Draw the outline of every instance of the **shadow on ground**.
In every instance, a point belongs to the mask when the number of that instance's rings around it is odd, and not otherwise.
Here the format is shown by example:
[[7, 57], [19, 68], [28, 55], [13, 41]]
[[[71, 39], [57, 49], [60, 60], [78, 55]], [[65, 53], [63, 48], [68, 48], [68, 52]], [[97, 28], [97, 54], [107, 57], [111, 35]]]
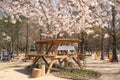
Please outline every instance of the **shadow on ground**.
[[19, 72], [28, 76], [28, 78], [32, 78], [32, 71], [29, 69], [15, 69], [15, 71]]
[[96, 79], [69, 79], [72, 80], [98, 80]]

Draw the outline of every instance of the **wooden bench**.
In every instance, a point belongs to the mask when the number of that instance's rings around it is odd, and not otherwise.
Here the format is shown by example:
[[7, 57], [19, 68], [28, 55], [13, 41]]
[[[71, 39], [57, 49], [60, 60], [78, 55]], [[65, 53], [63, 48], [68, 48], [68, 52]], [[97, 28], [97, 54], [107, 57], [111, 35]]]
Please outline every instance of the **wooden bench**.
[[21, 60], [25, 58], [25, 53], [21, 53], [17, 54], [17, 55], [12, 57], [11, 60]]

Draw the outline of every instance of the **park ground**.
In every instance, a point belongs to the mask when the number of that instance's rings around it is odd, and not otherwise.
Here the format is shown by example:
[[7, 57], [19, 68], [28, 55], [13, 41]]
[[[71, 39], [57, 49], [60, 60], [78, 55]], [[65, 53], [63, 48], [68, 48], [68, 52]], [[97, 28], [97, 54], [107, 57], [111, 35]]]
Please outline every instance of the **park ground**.
[[[31, 75], [31, 71], [25, 69], [25, 67], [31, 64], [32, 63], [31, 61], [27, 62], [18, 61], [15, 61], [11, 62], [0, 62], [0, 80], [9, 80], [7, 79], [12, 80], [71, 80], [69, 79], [68, 79], [56, 77], [51, 73], [48, 75], [43, 76], [38, 78], [32, 78]], [[102, 75], [97, 79], [89, 79], [92, 80], [120, 80], [120, 62], [118, 63], [113, 63], [109, 62], [109, 60], [108, 59], [102, 60], [94, 60], [90, 57], [87, 57], [86, 62], [86, 66], [85, 64], [84, 68], [89, 69], [100, 72]]]

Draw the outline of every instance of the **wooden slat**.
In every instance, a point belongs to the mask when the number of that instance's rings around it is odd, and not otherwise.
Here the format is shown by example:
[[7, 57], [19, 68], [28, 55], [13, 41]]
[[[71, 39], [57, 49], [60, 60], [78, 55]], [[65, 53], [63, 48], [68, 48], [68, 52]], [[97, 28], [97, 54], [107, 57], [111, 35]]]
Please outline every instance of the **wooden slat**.
[[67, 55], [63, 55], [59, 56], [58, 55], [54, 58], [61, 59], [63, 59], [69, 57]]
[[49, 74], [54, 63], [54, 60], [56, 59], [52, 59], [49, 66], [46, 74]]
[[[61, 65], [64, 61], [66, 58], [71, 58], [77, 63], [80, 68], [82, 68], [79, 59], [80, 61], [79, 57], [81, 56], [77, 56], [76, 52], [75, 50], [75, 54], [70, 54], [72, 55], [66, 54], [62, 55], [58, 55], [58, 50], [57, 50], [59, 45], [62, 44], [66, 44], [67, 43], [71, 45], [73, 45], [73, 43], [78, 43], [81, 41], [79, 40], [64, 39], [58, 39], [52, 40], [53, 39], [49, 40], [44, 40], [36, 41], [35, 43], [39, 45], [40, 46], [38, 50], [38, 54], [40, 55], [30, 55], [32, 56], [36, 57], [35, 58], [33, 62], [33, 65], [35, 65], [37, 61], [41, 58], [42, 58], [47, 65], [48, 67], [47, 74], [49, 74], [52, 67], [54, 63], [54, 60], [58, 59], [60, 64]], [[45, 55], [43, 55], [41, 54], [43, 45], [50, 45], [46, 51]], [[54, 48], [54, 55], [49, 55], [49, 53], [52, 48]], [[47, 61], [47, 58], [50, 58], [51, 60], [50, 65]], [[62, 61], [60, 61], [61, 58]]]
[[46, 64], [48, 68], [49, 64], [43, 55], [42, 58]]
[[39, 56], [35, 57], [35, 59], [33, 61], [32, 67], [33, 66], [34, 66], [40, 58], [40, 56]]
[[36, 41], [36, 44], [49, 44], [53, 43], [57, 44], [62, 43], [72, 43], [70, 44], [75, 43], [79, 43], [80, 41], [81, 40], [73, 39], [74, 40], [68, 39], [56, 39], [54, 40], [44, 40]]
[[80, 41], [81, 40], [77, 40], [65, 39], [58, 39], [53, 42], [55, 43], [72, 43], [70, 44], [75, 43], [79, 43]]
[[40, 56], [42, 55], [36, 54], [26, 54], [27, 57], [33, 57]]
[[77, 59], [76, 61], [76, 58], [73, 57], [72, 59], [76, 62], [81, 69], [82, 69], [82, 67], [80, 62], [81, 61]]
[[55, 58], [55, 55], [45, 55], [45, 58]]
[[61, 62], [60, 57], [58, 60], [60, 64], [61, 67], [62, 63], [66, 60], [66, 58], [62, 59], [62, 60]]
[[53, 47], [54, 43], [51, 43], [48, 49], [45, 54], [47, 55], [51, 48]]

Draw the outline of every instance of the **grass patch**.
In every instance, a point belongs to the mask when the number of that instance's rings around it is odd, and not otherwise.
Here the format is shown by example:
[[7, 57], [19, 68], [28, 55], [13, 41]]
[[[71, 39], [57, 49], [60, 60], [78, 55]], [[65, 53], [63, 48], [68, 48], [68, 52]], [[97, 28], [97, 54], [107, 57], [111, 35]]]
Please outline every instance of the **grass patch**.
[[58, 72], [53, 73], [54, 75], [59, 77], [71, 79], [84, 79], [82, 78], [88, 79], [97, 78], [101, 76], [101, 74], [95, 71], [90, 70], [86, 70], [74, 69], [66, 68], [68, 69], [62, 69]]
[[25, 69], [29, 69], [33, 66], [31, 65], [29, 65], [25, 67]]

